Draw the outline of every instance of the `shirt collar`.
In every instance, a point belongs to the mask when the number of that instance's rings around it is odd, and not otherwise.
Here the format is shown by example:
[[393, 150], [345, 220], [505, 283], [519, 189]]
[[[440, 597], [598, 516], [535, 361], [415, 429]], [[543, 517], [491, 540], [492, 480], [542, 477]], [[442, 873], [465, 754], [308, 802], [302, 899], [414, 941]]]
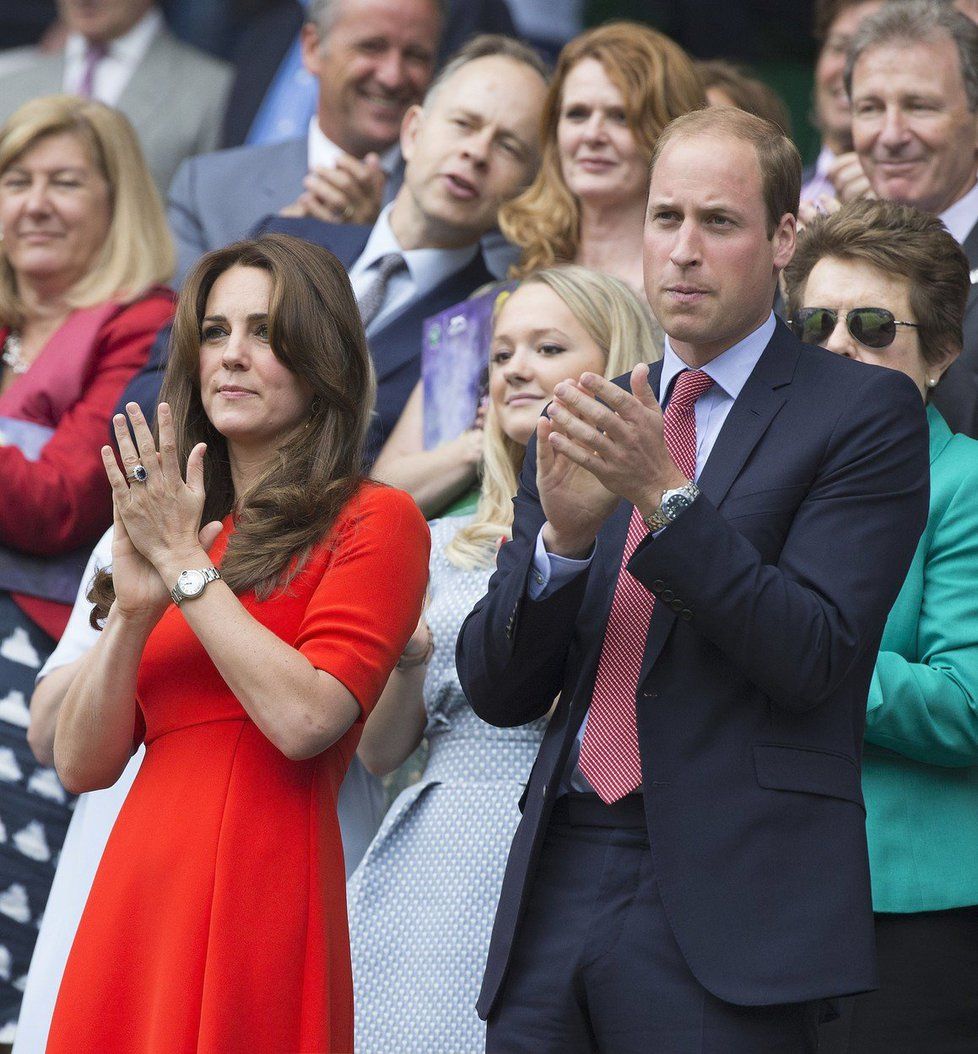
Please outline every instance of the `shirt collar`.
[[371, 232], [364, 250], [352, 269], [352, 273], [361, 273], [374, 265], [384, 256], [390, 253], [399, 253], [404, 257], [409, 274], [416, 288], [416, 293], [419, 297], [431, 290], [446, 277], [459, 271], [471, 261], [479, 250], [479, 243], [457, 249], [430, 248], [410, 250], [404, 250], [396, 238], [390, 223], [390, 214], [394, 203], [389, 203], [380, 213]]
[[[707, 373], [732, 401], [737, 398], [771, 338], [776, 326], [773, 310], [763, 324], [747, 336], [702, 367], [703, 372]], [[659, 398], [660, 404], [669, 392], [672, 382], [679, 373], [690, 367], [674, 352], [667, 334], [664, 344], [663, 366], [659, 386]]]
[[978, 181], [974, 186], [962, 197], [938, 216], [949, 232], [959, 244], [964, 242], [978, 219]]
[[[337, 161], [345, 152], [325, 135], [318, 123], [316, 115], [310, 119], [307, 140], [308, 146], [307, 153], [309, 170], [316, 167], [325, 168], [334, 167]], [[395, 167], [399, 154], [399, 145], [396, 143], [380, 156], [381, 169], [389, 176]]]
[[[161, 12], [153, 6], [126, 34], [107, 42], [107, 55], [118, 60], [127, 66], [135, 66], [143, 58], [156, 34], [163, 26], [163, 18]], [[85, 37], [78, 33], [71, 33], [67, 38], [65, 46], [66, 61], [83, 61], [88, 46]]]

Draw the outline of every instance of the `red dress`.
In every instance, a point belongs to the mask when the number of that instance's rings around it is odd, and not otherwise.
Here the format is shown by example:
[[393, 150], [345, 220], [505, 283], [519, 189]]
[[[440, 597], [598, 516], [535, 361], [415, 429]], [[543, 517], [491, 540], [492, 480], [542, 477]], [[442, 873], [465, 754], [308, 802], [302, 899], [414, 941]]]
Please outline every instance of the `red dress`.
[[[353, 1051], [352, 996], [342, 849], [336, 813], [336, 795], [362, 731], [364, 715], [333, 746], [307, 761], [290, 761], [260, 732], [231, 693], [177, 607], [170, 607], [146, 643], [136, 693], [145, 725], [146, 756], [106, 848], [64, 974], [47, 1047], [49, 1054], [263, 1054]], [[417, 621], [427, 580], [429, 540], [426, 523], [409, 497], [393, 489], [365, 483], [343, 512], [330, 545], [321, 545], [287, 592], [260, 603], [251, 593], [239, 597], [252, 616], [346, 686], [369, 714]], [[226, 547], [230, 522], [210, 552], [217, 566]]]

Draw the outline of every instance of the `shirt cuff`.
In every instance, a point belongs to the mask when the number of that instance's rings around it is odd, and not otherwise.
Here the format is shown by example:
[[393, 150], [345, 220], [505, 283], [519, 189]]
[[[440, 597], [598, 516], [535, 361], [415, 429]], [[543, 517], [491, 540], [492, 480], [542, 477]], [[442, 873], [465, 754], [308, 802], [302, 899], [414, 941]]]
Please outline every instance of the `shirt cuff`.
[[567, 558], [547, 552], [543, 538], [543, 527], [538, 534], [528, 582], [527, 592], [530, 599], [535, 601], [545, 599], [556, 592], [589, 566], [592, 556], [582, 559]]

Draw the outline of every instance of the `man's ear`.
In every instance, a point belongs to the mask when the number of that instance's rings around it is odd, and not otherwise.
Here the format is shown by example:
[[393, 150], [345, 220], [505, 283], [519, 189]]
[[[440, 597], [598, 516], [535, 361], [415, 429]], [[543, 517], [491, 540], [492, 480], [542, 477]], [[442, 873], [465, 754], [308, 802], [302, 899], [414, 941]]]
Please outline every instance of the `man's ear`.
[[318, 79], [321, 67], [321, 50], [322, 39], [318, 29], [313, 22], [308, 21], [302, 24], [300, 32], [300, 45], [301, 57], [304, 68], [312, 75]]
[[410, 161], [414, 150], [414, 146], [425, 120], [425, 114], [422, 106], [415, 104], [408, 109], [403, 118], [400, 133], [400, 144], [401, 152], [405, 162]]
[[781, 218], [772, 238], [772, 245], [774, 256], [774, 268], [780, 272], [789, 263], [795, 252], [797, 237], [797, 217], [791, 213], [785, 213]]

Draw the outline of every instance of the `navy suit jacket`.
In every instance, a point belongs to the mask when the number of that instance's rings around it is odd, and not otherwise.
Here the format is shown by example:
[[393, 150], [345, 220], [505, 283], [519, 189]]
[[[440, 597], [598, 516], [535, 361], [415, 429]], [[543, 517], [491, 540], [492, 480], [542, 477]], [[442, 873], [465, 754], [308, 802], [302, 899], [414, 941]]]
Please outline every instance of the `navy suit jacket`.
[[[877, 982], [860, 763], [868, 688], [884, 622], [903, 581], [928, 513], [928, 439], [921, 395], [905, 376], [802, 345], [781, 322], [729, 414], [699, 479], [702, 495], [672, 526], [640, 543], [627, 568], [656, 598], [636, 698], [646, 817], [659, 891], [677, 943], [699, 983], [725, 1001], [746, 1006], [796, 1002], [873, 989]], [[456, 656], [461, 683], [476, 713], [493, 724], [512, 727], [542, 716], [560, 696], [530, 777], [503, 884], [478, 1009], [487, 1017], [501, 991], [553, 802], [590, 697], [631, 511], [625, 501], [601, 528], [589, 568], [541, 602], [527, 599], [526, 584], [543, 515], [535, 484], [535, 446], [531, 440], [515, 505], [514, 540], [501, 548], [489, 590], [462, 626]], [[662, 370], [652, 365], [653, 389]]]
[[[368, 339], [377, 379], [376, 404], [367, 439], [366, 461], [369, 468], [398, 419], [411, 392], [420, 377], [423, 320], [465, 299], [481, 286], [494, 280], [480, 251], [465, 267], [444, 279], [428, 293], [408, 303], [403, 310], [390, 318]], [[257, 233], [277, 231], [306, 239], [330, 250], [347, 269], [358, 259], [366, 245], [372, 226], [326, 224], [315, 219], [275, 217], [262, 221]], [[166, 326], [158, 335], [145, 369], [131, 381], [119, 404], [119, 413], [129, 399], [138, 402], [149, 419], [154, 418], [167, 357], [171, 326]]]

